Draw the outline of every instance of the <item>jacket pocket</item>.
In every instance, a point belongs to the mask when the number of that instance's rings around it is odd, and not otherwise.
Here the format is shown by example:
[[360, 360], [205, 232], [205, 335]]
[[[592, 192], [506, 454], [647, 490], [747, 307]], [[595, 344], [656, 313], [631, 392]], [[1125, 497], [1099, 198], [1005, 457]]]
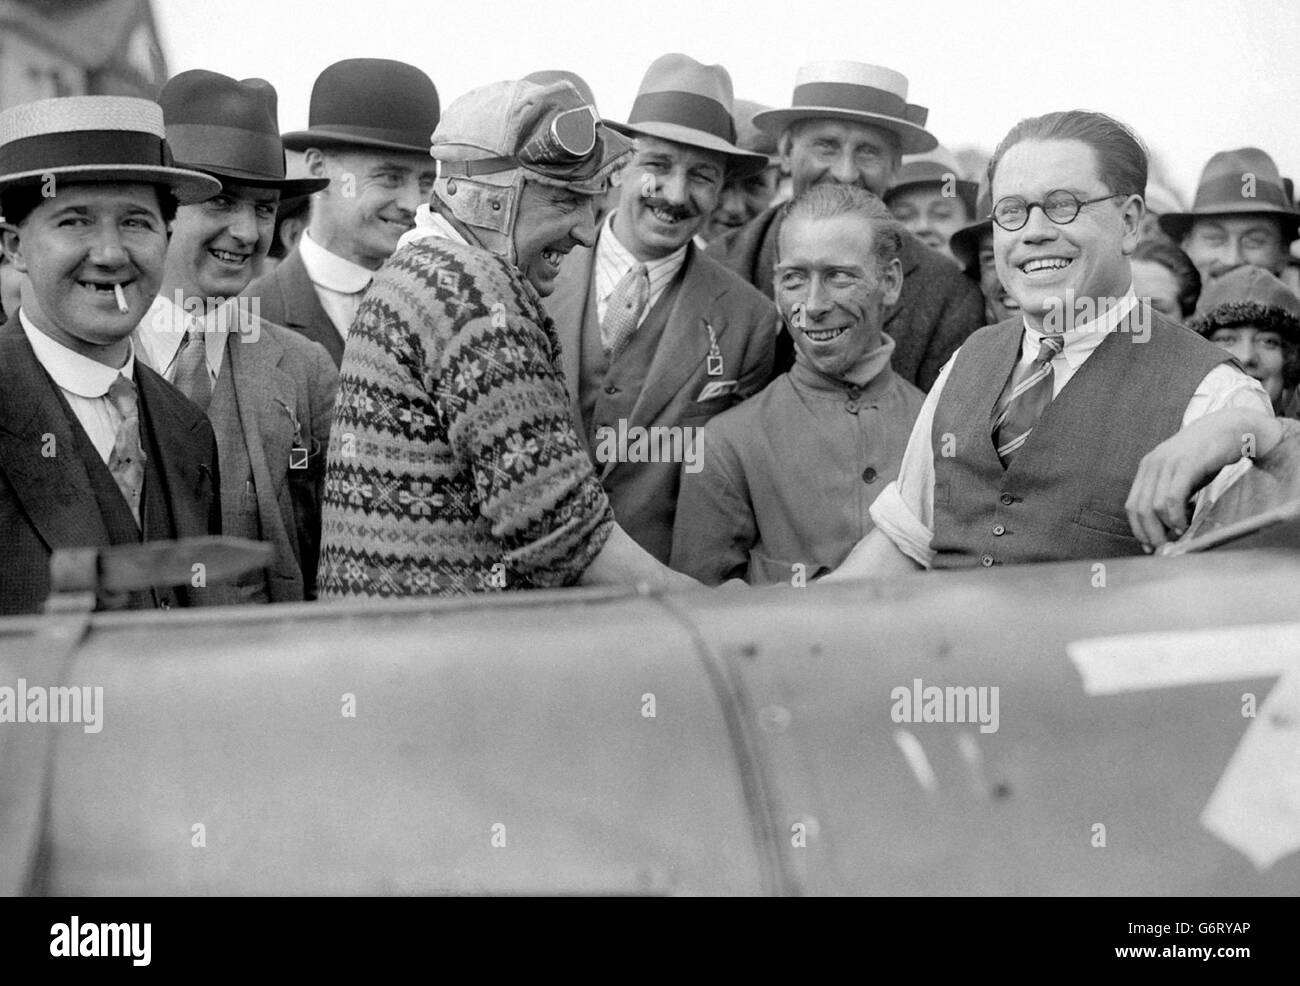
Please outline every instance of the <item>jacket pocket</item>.
[[1078, 526], [1090, 530], [1117, 537], [1121, 537], [1135, 540], [1127, 516], [1120, 517], [1088, 507], [1082, 507], [1072, 522]]

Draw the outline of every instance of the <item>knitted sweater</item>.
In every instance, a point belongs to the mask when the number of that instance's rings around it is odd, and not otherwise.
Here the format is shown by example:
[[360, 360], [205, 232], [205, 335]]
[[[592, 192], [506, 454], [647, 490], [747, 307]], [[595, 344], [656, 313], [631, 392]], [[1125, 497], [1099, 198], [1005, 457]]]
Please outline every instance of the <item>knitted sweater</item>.
[[327, 460], [319, 584], [321, 597], [457, 594], [515, 588], [572, 585], [604, 545], [613, 527], [613, 513], [572, 423], [555, 330], [534, 288], [508, 262], [480, 248], [433, 237], [402, 246], [376, 275], [348, 335]]

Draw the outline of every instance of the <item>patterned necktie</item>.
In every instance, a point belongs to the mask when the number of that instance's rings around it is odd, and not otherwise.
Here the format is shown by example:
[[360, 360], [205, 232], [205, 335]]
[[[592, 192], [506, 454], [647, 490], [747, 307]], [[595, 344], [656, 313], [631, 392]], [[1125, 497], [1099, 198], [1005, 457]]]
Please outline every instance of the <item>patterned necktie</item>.
[[144, 477], [146, 457], [141, 445], [136, 385], [119, 372], [106, 394], [122, 419], [118, 426], [113, 447], [108, 460], [108, 467], [138, 523], [140, 519], [140, 506]]
[[646, 265], [636, 265], [621, 279], [610, 296], [604, 320], [601, 326], [606, 355], [610, 363], [614, 362], [629, 344], [647, 306], [650, 294], [650, 285]]
[[211, 399], [212, 391], [206, 356], [206, 333], [200, 328], [195, 327], [187, 330], [176, 357], [172, 383], [188, 398], [206, 412]]
[[1053, 396], [1053, 376], [1052, 359], [1063, 350], [1063, 339], [1058, 335], [1045, 335], [1035, 360], [1027, 366], [1017, 366], [995, 409], [993, 424], [993, 436], [997, 453], [1005, 468], [1009, 468], [1012, 459], [1027, 439]]

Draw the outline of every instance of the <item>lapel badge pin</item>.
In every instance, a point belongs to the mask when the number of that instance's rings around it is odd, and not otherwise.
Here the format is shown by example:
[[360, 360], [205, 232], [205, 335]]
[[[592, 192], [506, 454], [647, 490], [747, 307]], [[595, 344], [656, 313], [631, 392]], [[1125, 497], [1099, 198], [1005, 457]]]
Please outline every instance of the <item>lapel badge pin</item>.
[[706, 371], [709, 376], [722, 376], [724, 372], [723, 356], [717, 341], [715, 332], [710, 323], [706, 322], [705, 326], [709, 334], [710, 348], [706, 360]]

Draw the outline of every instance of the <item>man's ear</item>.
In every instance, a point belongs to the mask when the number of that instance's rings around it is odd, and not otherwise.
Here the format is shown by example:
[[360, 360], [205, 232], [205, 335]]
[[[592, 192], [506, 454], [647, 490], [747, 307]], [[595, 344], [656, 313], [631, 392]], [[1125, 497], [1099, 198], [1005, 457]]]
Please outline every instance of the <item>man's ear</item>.
[[789, 176], [792, 172], [791, 165], [792, 136], [790, 130], [785, 130], [778, 140], [778, 144], [777, 149], [782, 173]]
[[8, 223], [0, 223], [0, 244], [6, 257], [16, 270], [24, 274], [28, 272], [21, 246], [21, 235], [18, 227]]
[[1142, 219], [1146, 211], [1145, 203], [1143, 197], [1138, 194], [1131, 194], [1121, 206], [1121, 218], [1123, 225], [1122, 251], [1124, 256], [1130, 256], [1136, 248], [1141, 238]]
[[[318, 178], [323, 177], [329, 177], [326, 156], [320, 148], [310, 147], [305, 150], [303, 160], [310, 176]], [[328, 191], [328, 186], [327, 188], [321, 191]]]
[[881, 295], [882, 301], [886, 307], [894, 305], [900, 296], [903, 283], [903, 274], [901, 262], [898, 258], [895, 258], [881, 268]]

